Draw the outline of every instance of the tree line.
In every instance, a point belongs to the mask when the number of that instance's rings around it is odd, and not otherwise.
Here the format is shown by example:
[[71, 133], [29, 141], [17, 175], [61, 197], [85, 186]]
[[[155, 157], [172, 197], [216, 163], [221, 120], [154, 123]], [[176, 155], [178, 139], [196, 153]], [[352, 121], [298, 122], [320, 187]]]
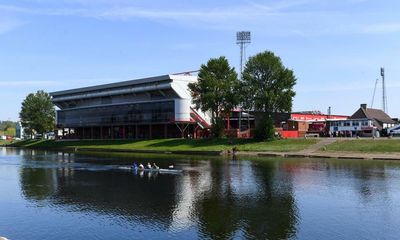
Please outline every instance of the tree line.
[[2, 135], [9, 136], [15, 136], [16, 130], [16, 122], [11, 121], [7, 120], [8, 121], [0, 121], [0, 136], [4, 136]]

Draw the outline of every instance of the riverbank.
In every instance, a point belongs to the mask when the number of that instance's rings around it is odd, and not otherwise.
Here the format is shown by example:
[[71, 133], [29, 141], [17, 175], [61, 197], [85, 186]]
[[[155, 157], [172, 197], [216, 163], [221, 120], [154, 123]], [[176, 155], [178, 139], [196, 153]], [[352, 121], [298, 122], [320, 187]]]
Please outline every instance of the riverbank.
[[230, 151], [235, 148], [237, 151], [248, 152], [294, 152], [306, 149], [320, 141], [316, 139], [285, 139], [261, 142], [247, 139], [153, 139], [151, 140], [94, 140], [66, 141], [42, 140], [29, 140], [17, 142], [9, 145], [10, 146], [17, 147], [43, 149], [61, 149], [79, 151], [103, 151], [126, 152], [162, 152], [187, 153], [192, 152], [202, 154], [212, 153], [219, 154]]
[[176, 154], [205, 155], [214, 155], [233, 154], [232, 150], [236, 149], [235, 155], [250, 156], [279, 157], [324, 158], [353, 159], [388, 160], [400, 160], [400, 139], [348, 139], [324, 138], [322, 139], [285, 139], [261, 142], [245, 139], [172, 139], [134, 140], [95, 140], [65, 141], [43, 140], [29, 140], [16, 142], [8, 145], [13, 147], [82, 152], [114, 152], [137, 153]]
[[11, 143], [13, 141], [7, 140], [0, 140], [0, 146], [7, 145]]
[[368, 153], [400, 153], [400, 139], [397, 138], [393, 139], [384, 138], [370, 139], [365, 139], [359, 138], [361, 139], [344, 139], [336, 141], [334, 143], [327, 145], [325, 151], [332, 152], [347, 152]]

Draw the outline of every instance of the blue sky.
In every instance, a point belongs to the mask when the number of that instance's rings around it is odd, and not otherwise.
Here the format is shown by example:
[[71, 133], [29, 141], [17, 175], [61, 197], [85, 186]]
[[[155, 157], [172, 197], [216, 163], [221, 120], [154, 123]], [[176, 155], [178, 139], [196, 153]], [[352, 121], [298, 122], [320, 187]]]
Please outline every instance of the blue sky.
[[[239, 64], [239, 49], [235, 42], [235, 31], [248, 30], [252, 32], [252, 43], [247, 49], [247, 56], [266, 50], [271, 50], [281, 57], [285, 65], [293, 70], [298, 79], [294, 104], [294, 111], [319, 110], [325, 112], [330, 105], [334, 114], [352, 114], [363, 103], [371, 104], [374, 85], [381, 66], [385, 66], [388, 94], [388, 107], [390, 115], [400, 118], [400, 13], [400, 1], [344, 0], [339, 1], [325, 0], [239, 1], [200, 1], [90, 0], [0, 0], [0, 56], [1, 120], [17, 120], [21, 102], [28, 93], [38, 90], [53, 91], [198, 69], [200, 65], [212, 57], [226, 56], [237, 69]], [[381, 107], [381, 91], [378, 87], [374, 107]]]

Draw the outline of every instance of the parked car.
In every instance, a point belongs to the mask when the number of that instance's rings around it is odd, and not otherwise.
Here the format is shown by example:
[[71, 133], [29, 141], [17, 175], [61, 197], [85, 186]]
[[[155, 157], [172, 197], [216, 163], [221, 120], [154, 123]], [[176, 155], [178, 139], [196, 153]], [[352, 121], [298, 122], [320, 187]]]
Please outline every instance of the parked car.
[[34, 139], [42, 139], [43, 137], [43, 135], [41, 134], [35, 134], [34, 137]]

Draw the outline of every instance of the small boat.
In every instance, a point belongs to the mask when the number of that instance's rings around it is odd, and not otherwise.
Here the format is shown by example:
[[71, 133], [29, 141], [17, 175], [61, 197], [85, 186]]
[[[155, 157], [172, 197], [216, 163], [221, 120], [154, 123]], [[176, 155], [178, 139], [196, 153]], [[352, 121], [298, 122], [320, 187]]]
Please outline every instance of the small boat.
[[148, 169], [147, 168], [143, 169], [136, 168], [136, 169], [130, 166], [128, 167], [119, 167], [119, 169], [124, 170], [128, 170], [142, 172], [154, 172], [163, 173], [174, 174], [178, 174], [183, 173], [183, 170], [175, 169], [165, 169], [161, 168], [157, 169], [154, 168]]
[[137, 171], [151, 172], [168, 173], [182, 173], [183, 171], [184, 170], [172, 169], [161, 169], [163, 168], [156, 169], [154, 168], [148, 169], [144, 168], [146, 169], [137, 169]]

